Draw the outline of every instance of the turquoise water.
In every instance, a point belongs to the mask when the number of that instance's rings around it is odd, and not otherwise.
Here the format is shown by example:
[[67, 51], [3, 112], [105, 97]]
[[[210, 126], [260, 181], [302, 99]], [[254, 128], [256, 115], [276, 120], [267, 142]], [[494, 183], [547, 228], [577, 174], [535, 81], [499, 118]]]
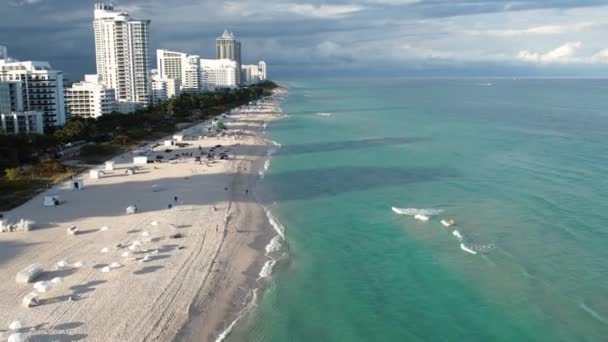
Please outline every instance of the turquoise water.
[[[282, 143], [262, 186], [274, 193], [267, 201], [276, 203], [271, 209], [286, 228], [289, 259], [277, 266], [253, 315], [249, 316], [228, 339], [237, 341], [603, 341], [608, 339], [608, 152], [608, 81], [592, 80], [427, 80], [288, 82], [289, 96], [282, 109], [291, 116], [271, 124], [267, 137]], [[403, 208], [439, 208], [445, 212], [425, 223], [390, 211], [392, 206]], [[467, 245], [481, 253], [474, 255], [461, 251], [459, 241], [438, 220], [454, 216]]]

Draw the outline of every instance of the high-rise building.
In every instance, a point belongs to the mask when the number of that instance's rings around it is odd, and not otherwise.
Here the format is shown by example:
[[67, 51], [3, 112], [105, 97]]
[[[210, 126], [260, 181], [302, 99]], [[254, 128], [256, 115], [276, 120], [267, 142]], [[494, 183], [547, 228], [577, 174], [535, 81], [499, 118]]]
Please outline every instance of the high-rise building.
[[258, 64], [260, 81], [263, 81], [267, 79], [267, 67], [266, 62], [262, 61], [261, 60]]
[[257, 83], [260, 81], [260, 74], [259, 67], [256, 63], [251, 65], [242, 65], [241, 68], [241, 76], [242, 84], [245, 85], [249, 85]]
[[24, 110], [22, 88], [21, 81], [0, 81], [0, 113], [7, 114], [13, 112], [21, 112]]
[[233, 88], [237, 86], [237, 77], [240, 73], [240, 69], [237, 69], [237, 62], [227, 59], [200, 59], [201, 69], [201, 79], [206, 90], [213, 90], [221, 88]]
[[237, 41], [235, 35], [231, 32], [225, 30], [221, 37], [216, 38], [216, 59], [228, 59], [236, 62], [237, 70], [237, 85], [241, 83], [240, 75], [241, 65], [241, 43]]
[[179, 80], [181, 83], [181, 92], [200, 92], [202, 89], [200, 78], [200, 57], [197, 55], [190, 55], [185, 53], [177, 52], [161, 49], [157, 50], [157, 60], [158, 76], [163, 79], [168, 79]]
[[115, 90], [106, 85], [101, 83], [98, 75], [86, 75], [83, 82], [76, 83], [66, 90], [65, 94], [66, 102], [66, 109], [69, 115], [74, 117], [93, 118], [97, 118], [113, 112], [117, 109], [115, 97]]
[[26, 112], [15, 112], [3, 114], [0, 114], [0, 129], [9, 134], [22, 134], [33, 133], [42, 134], [44, 133], [43, 114], [37, 111], [30, 111]]
[[96, 3], [94, 14], [94, 26], [97, 73], [100, 77], [102, 82], [115, 90], [120, 112], [130, 112], [149, 103], [151, 95], [150, 89], [151, 85], [149, 61], [149, 28], [150, 20], [136, 20], [130, 17], [126, 12], [115, 10], [112, 5], [103, 3]]
[[14, 96], [21, 96], [21, 102], [23, 107], [23, 111], [34, 111], [42, 113], [44, 126], [48, 127], [53, 126], [63, 126], [66, 122], [66, 118], [64, 100], [63, 71], [53, 70], [48, 62], [28, 61], [18, 61], [10, 58], [0, 59], [0, 81], [17, 82], [21, 86], [21, 90], [15, 90], [16, 85], [12, 85]]

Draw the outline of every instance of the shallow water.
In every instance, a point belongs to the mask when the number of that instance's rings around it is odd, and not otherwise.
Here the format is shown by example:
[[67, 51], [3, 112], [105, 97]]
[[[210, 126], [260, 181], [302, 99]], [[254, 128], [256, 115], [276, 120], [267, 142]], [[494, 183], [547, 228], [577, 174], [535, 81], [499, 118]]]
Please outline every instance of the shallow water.
[[[282, 107], [288, 118], [269, 124], [267, 137], [282, 144], [265, 174], [262, 187], [267, 203], [285, 229], [289, 259], [275, 264], [256, 309], [234, 329], [229, 341], [438, 341], [455, 340], [482, 341], [604, 341], [608, 335], [608, 205], [604, 195], [608, 193], [606, 144], [608, 136], [608, 80], [498, 80], [407, 80], [287, 82], [290, 94]], [[390, 209], [439, 209], [426, 223]], [[439, 220], [454, 217], [458, 225], [446, 229]], [[453, 230], [459, 231], [464, 246], [478, 254], [465, 251]]]

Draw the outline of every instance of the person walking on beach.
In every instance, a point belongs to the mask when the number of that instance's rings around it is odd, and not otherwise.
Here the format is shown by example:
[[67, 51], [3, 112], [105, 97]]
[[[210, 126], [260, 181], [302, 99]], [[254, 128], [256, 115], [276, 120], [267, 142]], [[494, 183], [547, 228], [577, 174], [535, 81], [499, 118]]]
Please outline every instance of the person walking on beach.
[[174, 202], [177, 203], [178, 201], [178, 196], [174, 196]]

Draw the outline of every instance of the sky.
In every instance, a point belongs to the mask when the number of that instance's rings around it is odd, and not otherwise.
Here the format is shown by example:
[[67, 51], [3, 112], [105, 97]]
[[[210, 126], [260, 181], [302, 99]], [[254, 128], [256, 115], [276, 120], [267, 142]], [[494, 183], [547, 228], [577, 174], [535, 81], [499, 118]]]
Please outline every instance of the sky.
[[[156, 67], [155, 49], [162, 48], [197, 54], [204, 58], [214, 58], [215, 39], [226, 28], [233, 32], [242, 43], [244, 64], [265, 60], [268, 64], [270, 78], [278, 79], [300, 77], [358, 77], [527, 76], [608, 77], [608, 0], [319, 0], [115, 0], [113, 5], [127, 11], [135, 19], [151, 19], [151, 66]], [[49, 61], [54, 68], [63, 70], [69, 79], [80, 79], [84, 73], [95, 73], [94, 44], [92, 21], [94, 0], [0, 0], [0, 45], [8, 46], [9, 56], [19, 59]]]

